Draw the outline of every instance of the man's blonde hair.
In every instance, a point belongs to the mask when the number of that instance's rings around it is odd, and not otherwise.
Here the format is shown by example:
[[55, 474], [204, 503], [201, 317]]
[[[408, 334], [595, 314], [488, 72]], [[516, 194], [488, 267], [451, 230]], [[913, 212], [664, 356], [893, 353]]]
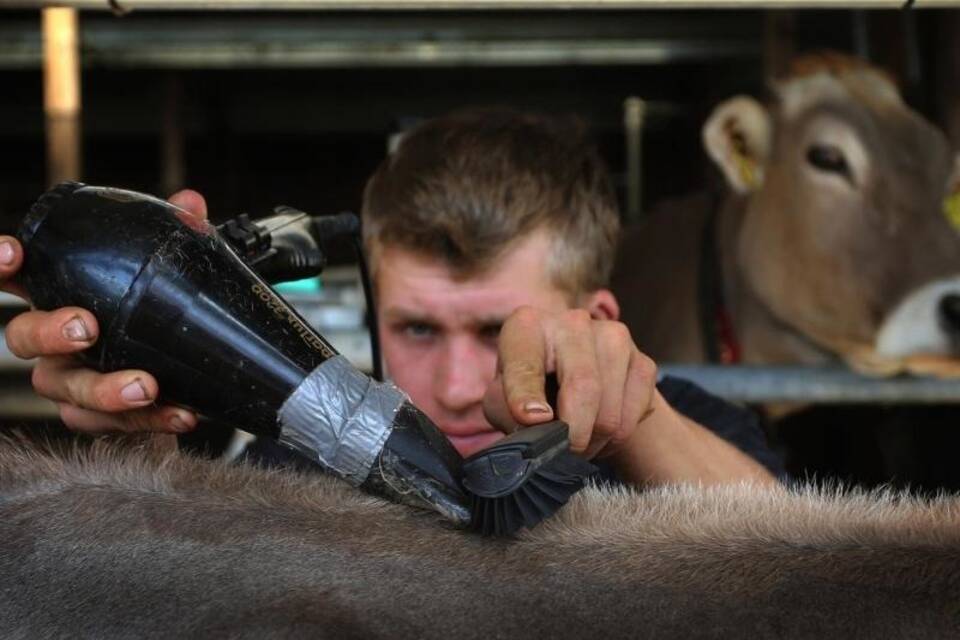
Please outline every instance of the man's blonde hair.
[[384, 160], [366, 185], [362, 210], [364, 243], [374, 270], [378, 268], [378, 250], [386, 245], [420, 252], [443, 260], [462, 278], [482, 273], [519, 240], [542, 228], [552, 235], [553, 246], [547, 268], [555, 286], [573, 296], [608, 286], [619, 229], [616, 201], [605, 166], [580, 119], [549, 117], [502, 108], [462, 110], [424, 123], [405, 134], [395, 152]]

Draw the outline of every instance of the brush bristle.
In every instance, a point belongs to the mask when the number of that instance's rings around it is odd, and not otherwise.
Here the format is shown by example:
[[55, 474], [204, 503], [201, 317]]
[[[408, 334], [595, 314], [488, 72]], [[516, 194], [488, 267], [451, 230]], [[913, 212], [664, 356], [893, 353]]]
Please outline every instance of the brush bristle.
[[512, 493], [496, 498], [490, 498], [472, 495], [472, 508], [471, 527], [486, 536], [510, 536], [525, 527], [530, 528], [552, 515], [583, 487], [586, 479], [597, 471], [596, 467], [581, 457], [564, 451], [538, 468]]

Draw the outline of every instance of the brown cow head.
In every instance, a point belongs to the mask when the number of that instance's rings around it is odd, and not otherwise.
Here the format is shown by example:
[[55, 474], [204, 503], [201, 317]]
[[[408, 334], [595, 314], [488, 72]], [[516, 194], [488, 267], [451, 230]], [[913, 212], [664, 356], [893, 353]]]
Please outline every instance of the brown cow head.
[[776, 86], [776, 100], [768, 109], [749, 97], [737, 96], [718, 106], [703, 129], [704, 143], [734, 189], [745, 196], [746, 204], [735, 252], [746, 283], [775, 317], [859, 369], [874, 373], [893, 373], [904, 369], [945, 374], [960, 372], [960, 232], [950, 221], [958, 167], [944, 134], [904, 104], [894, 84], [879, 71], [847, 58], [828, 56], [802, 61], [802, 70]]

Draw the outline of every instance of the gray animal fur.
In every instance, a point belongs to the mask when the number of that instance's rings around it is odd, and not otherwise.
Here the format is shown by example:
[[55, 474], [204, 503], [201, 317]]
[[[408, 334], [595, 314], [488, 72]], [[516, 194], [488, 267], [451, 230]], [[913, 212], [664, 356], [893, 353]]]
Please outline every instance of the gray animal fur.
[[960, 637], [960, 500], [952, 496], [925, 501], [899, 494], [815, 490], [766, 490], [745, 485], [720, 488], [671, 487], [643, 492], [589, 487], [544, 525], [513, 540], [485, 539], [453, 529], [435, 515], [373, 499], [334, 479], [227, 465], [103, 442], [58, 453], [4, 439], [0, 443], [0, 631], [4, 638], [110, 637], [114, 638], [226, 637], [405, 638], [836, 637]]

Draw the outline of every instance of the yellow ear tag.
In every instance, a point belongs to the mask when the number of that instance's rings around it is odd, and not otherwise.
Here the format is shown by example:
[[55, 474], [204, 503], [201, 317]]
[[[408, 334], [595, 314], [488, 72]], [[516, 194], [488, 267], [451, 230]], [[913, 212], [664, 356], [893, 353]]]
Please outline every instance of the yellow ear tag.
[[960, 231], [960, 191], [953, 193], [945, 198], [943, 204], [943, 212], [946, 218], [956, 230]]
[[735, 153], [734, 158], [739, 176], [743, 184], [750, 189], [756, 188], [759, 182], [756, 164], [751, 158], [744, 154], [740, 153]]

